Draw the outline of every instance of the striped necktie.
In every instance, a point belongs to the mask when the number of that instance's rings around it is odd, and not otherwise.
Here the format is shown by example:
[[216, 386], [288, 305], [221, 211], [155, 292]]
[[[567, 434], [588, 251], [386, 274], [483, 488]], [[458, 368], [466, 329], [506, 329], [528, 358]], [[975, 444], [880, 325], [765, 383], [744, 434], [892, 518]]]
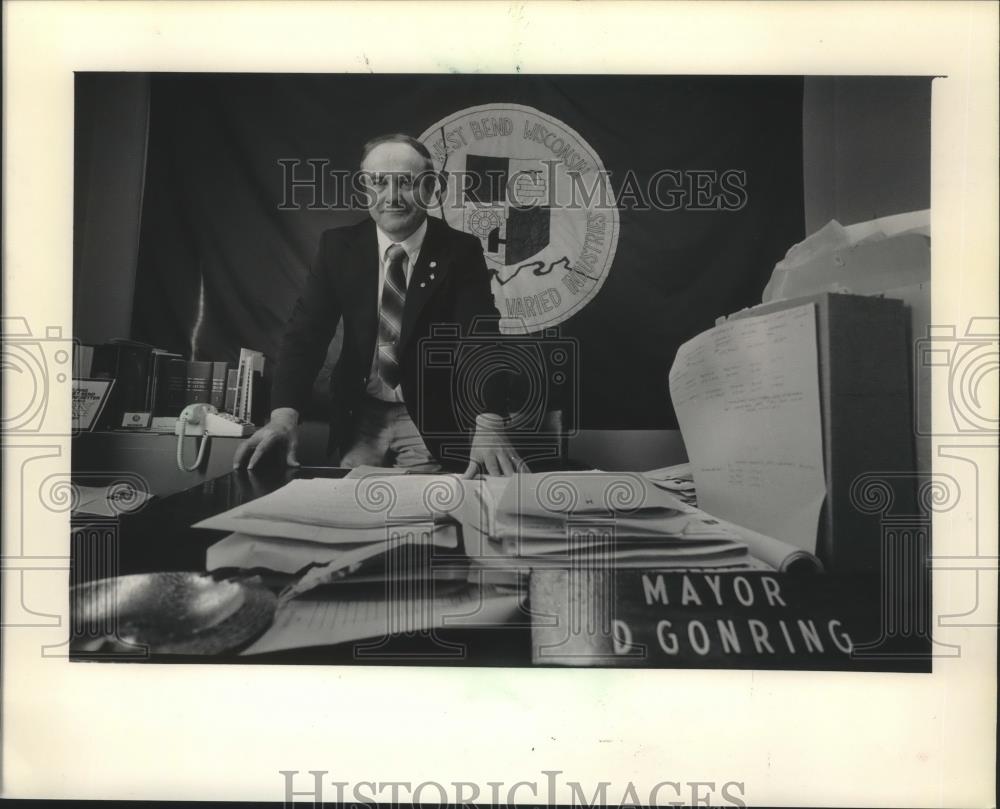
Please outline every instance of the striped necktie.
[[386, 252], [385, 279], [382, 294], [380, 309], [378, 339], [378, 374], [389, 389], [395, 389], [400, 382], [399, 357], [399, 342], [404, 308], [406, 287], [405, 264], [408, 256], [400, 244], [392, 244]]

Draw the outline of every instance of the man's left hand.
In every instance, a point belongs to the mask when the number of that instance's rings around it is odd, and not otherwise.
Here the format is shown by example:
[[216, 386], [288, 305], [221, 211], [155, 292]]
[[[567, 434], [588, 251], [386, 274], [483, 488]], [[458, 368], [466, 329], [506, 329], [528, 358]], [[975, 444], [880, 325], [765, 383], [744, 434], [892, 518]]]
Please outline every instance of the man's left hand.
[[510, 442], [504, 429], [504, 420], [500, 416], [493, 414], [482, 414], [476, 418], [476, 428], [470, 451], [470, 462], [462, 477], [471, 479], [480, 470], [490, 475], [511, 475], [520, 471], [528, 471], [526, 465]]

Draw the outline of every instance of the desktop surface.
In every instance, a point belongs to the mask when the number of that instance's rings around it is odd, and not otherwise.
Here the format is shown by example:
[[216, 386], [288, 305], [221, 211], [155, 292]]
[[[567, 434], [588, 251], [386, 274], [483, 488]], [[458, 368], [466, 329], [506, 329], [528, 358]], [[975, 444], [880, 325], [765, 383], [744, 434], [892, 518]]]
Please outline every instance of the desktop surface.
[[[803, 579], [786, 574], [747, 574], [670, 571], [618, 571], [610, 575], [569, 570], [533, 573], [528, 603], [532, 616], [505, 626], [481, 626], [395, 634], [376, 643], [378, 654], [359, 655], [357, 643], [298, 648], [248, 656], [230, 653], [210, 657], [146, 656], [154, 662], [192, 662], [486, 666], [635, 666], [685, 668], [764, 668], [769, 669], [930, 671], [929, 638], [925, 632], [885, 632], [886, 604], [880, 577], [819, 575]], [[109, 576], [172, 571], [205, 572], [207, 548], [225, 536], [227, 532], [192, 528], [192, 524], [270, 493], [301, 477], [343, 477], [347, 470], [332, 468], [288, 468], [263, 465], [253, 472], [234, 470], [180, 492], [150, 501], [136, 512], [113, 519], [80, 515], [73, 517], [71, 581], [74, 585]], [[625, 631], [632, 647], [625, 655], [611, 646], [578, 654], [579, 637], [551, 634], [552, 604], [566, 613], [566, 625], [597, 608], [607, 615], [607, 588], [618, 588], [614, 637]], [[840, 626], [851, 626], [855, 645], [867, 648], [867, 654], [844, 654], [835, 647]], [[742, 649], [735, 655], [728, 641], [742, 633]], [[340, 584], [338, 595], [363, 586]], [[553, 637], [558, 654], [538, 653], [542, 647], [553, 649]], [[100, 659], [100, 655], [73, 655], [77, 659]]]

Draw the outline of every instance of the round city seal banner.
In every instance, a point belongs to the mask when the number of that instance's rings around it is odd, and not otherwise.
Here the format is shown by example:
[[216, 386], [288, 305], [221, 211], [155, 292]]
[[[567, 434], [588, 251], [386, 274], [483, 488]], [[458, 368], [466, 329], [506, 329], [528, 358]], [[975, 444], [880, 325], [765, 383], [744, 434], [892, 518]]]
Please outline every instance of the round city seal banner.
[[599, 156], [579, 134], [565, 124], [536, 109], [523, 105], [496, 103], [461, 110], [429, 127], [419, 138], [429, 148], [437, 169], [445, 171], [448, 179], [439, 209], [431, 213], [443, 216], [450, 226], [477, 236], [482, 242], [497, 306], [505, 321], [504, 332], [534, 331], [556, 325], [584, 307], [600, 291], [612, 264], [618, 240], [619, 216], [607, 174]]

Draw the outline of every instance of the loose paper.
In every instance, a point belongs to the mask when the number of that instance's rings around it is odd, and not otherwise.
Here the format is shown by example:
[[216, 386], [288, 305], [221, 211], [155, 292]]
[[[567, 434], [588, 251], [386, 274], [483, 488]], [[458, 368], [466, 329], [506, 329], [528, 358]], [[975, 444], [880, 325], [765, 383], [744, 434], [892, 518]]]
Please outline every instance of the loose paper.
[[493, 585], [477, 586], [463, 583], [443, 593], [431, 592], [428, 585], [425, 597], [409, 598], [388, 597], [384, 590], [366, 598], [302, 598], [291, 601], [279, 608], [271, 628], [241, 654], [250, 655], [287, 649], [330, 645], [396, 634], [423, 631], [439, 627], [502, 626], [516, 616], [521, 606], [521, 596]]

